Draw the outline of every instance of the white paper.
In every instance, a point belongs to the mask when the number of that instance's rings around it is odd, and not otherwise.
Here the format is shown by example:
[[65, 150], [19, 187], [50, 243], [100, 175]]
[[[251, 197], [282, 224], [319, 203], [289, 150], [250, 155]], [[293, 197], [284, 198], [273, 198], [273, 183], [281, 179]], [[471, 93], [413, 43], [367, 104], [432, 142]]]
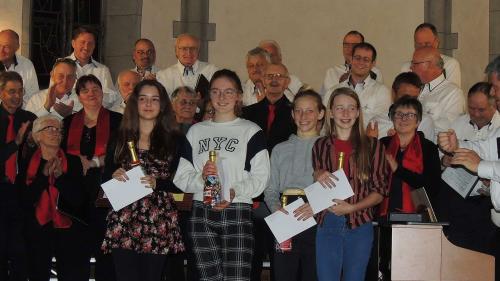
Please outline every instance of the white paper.
[[153, 192], [153, 188], [147, 188], [146, 184], [142, 184], [140, 178], [145, 176], [140, 166], [137, 166], [126, 172], [126, 173], [129, 178], [130, 179], [124, 182], [112, 179], [107, 182], [102, 184], [101, 186], [112, 206], [115, 212], [139, 200]]
[[452, 167], [447, 167], [442, 174], [442, 179], [452, 188], [464, 198], [471, 196], [479, 195], [477, 190], [482, 187], [482, 182], [478, 181], [478, 177], [464, 169], [459, 167], [456, 168]]
[[352, 188], [342, 168], [333, 173], [333, 175], [337, 177], [339, 181], [335, 181], [335, 187], [333, 188], [324, 187], [318, 182], [316, 182], [304, 189], [306, 195], [309, 203], [315, 215], [316, 214], [335, 204], [331, 201], [334, 199], [344, 200], [354, 195]]
[[283, 208], [288, 211], [288, 215], [278, 210], [269, 216], [265, 217], [265, 220], [276, 239], [280, 243], [287, 240], [300, 233], [316, 225], [316, 221], [312, 217], [304, 221], [302, 220], [298, 220], [294, 216], [293, 211], [305, 203], [301, 197]]

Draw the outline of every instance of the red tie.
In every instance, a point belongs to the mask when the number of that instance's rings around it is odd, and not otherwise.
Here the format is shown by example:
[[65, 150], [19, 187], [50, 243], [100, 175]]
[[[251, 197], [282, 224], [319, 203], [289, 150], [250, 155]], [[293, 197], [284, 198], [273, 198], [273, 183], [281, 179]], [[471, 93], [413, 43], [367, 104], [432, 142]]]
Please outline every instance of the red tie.
[[[11, 183], [14, 183], [16, 175], [16, 160], [17, 152], [11, 155], [6, 162], [6, 169], [5, 173]], [[16, 133], [14, 127], [14, 116], [9, 114], [8, 119], [9, 117], [9, 122], [7, 130], [6, 143], [8, 143], [15, 140], [16, 136]]]
[[268, 110], [267, 127], [267, 133], [269, 134], [271, 127], [275, 118], [275, 105], [273, 104], [269, 104], [268, 106]]

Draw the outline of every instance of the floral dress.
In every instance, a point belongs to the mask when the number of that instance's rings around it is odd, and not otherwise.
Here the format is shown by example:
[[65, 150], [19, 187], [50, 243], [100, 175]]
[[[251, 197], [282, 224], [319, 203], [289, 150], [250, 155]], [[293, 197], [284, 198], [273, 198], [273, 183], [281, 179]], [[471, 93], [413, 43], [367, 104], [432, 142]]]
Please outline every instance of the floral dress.
[[[178, 214], [171, 194], [166, 191], [161, 185], [167, 181], [171, 182], [173, 175], [170, 161], [154, 159], [147, 151], [138, 149], [138, 155], [144, 172], [155, 177], [157, 181], [157, 187], [154, 192], [116, 212], [111, 210], [107, 217], [107, 229], [102, 247], [102, 250], [106, 253], [111, 252], [113, 248], [118, 248], [132, 250], [139, 253], [164, 254], [181, 252], [185, 250], [178, 222]], [[127, 170], [131, 168], [129, 164], [121, 164]]]

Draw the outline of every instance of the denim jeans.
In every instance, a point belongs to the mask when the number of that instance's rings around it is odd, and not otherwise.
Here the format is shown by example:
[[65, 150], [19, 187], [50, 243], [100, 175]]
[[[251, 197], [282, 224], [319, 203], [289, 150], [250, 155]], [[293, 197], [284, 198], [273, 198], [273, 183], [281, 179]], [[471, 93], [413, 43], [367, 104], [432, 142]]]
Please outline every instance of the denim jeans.
[[365, 278], [365, 274], [371, 251], [373, 239], [373, 227], [371, 221], [353, 229], [348, 229], [345, 216], [337, 216], [332, 213], [328, 213], [325, 217], [322, 225], [317, 228], [316, 243], [316, 256], [318, 281], [335, 280], [340, 280], [342, 272], [343, 281], [363, 281]]

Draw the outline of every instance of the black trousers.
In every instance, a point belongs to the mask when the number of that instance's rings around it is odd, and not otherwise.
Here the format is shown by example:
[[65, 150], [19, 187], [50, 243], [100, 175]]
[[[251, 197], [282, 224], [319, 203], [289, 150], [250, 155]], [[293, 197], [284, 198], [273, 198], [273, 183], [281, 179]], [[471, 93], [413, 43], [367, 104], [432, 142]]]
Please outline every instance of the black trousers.
[[89, 215], [89, 225], [86, 232], [88, 249], [87, 253], [88, 261], [92, 257], [96, 259], [95, 266], [95, 281], [112, 281], [116, 280], [114, 265], [111, 254], [104, 254], [101, 248], [106, 230], [107, 224], [106, 219], [109, 209], [105, 208], [97, 208], [93, 206], [90, 206]]
[[275, 252], [274, 257], [274, 268], [273, 270], [276, 281], [313, 281], [317, 280], [316, 267], [315, 241], [316, 239], [316, 227], [313, 227], [299, 234], [292, 238], [292, 250], [288, 252]]
[[14, 185], [10, 184], [0, 184], [0, 281], [27, 280], [27, 258], [24, 235], [24, 219], [22, 209], [19, 204], [18, 195]]
[[27, 233], [27, 241], [29, 254], [28, 263], [30, 281], [46, 281], [50, 280], [50, 270], [53, 256], [56, 258], [56, 265], [57, 279], [60, 281], [87, 281], [89, 278], [89, 260], [86, 253], [86, 247], [84, 241], [84, 226], [75, 221], [69, 229], [55, 229], [51, 223], [44, 226], [40, 226], [34, 217], [28, 222]]
[[135, 281], [139, 280], [144, 281], [160, 281], [162, 277], [163, 266], [164, 266], [166, 259], [166, 255], [138, 253], [134, 251], [130, 250], [116, 248], [112, 250], [112, 255], [115, 266], [117, 281]]

